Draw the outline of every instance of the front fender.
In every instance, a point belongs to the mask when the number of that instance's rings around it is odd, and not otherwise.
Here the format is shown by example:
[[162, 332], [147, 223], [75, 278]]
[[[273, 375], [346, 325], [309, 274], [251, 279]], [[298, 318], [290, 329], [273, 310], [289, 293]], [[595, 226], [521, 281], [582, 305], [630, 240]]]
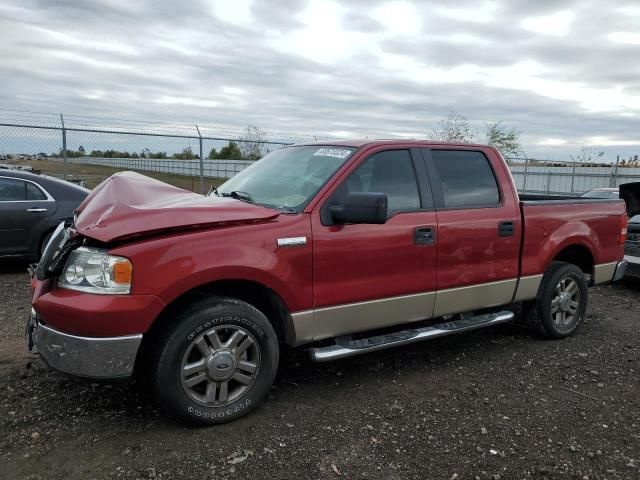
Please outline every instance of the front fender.
[[[184, 233], [144, 240], [112, 249], [113, 254], [125, 256], [133, 261], [132, 293], [156, 295], [168, 304], [185, 293], [199, 286], [222, 280], [247, 280], [262, 284], [274, 291], [281, 297], [291, 312], [311, 308], [313, 304], [312, 289], [312, 252], [310, 228], [307, 215], [287, 216], [281, 221], [259, 225], [247, 225], [196, 232]], [[289, 236], [306, 236], [309, 240], [305, 245], [290, 247], [277, 247], [277, 239]]]

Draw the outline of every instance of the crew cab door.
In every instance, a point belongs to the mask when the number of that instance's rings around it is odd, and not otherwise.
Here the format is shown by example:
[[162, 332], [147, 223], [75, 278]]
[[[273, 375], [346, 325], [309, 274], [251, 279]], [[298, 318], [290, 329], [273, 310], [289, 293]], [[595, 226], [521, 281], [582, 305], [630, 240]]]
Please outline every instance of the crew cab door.
[[438, 230], [437, 293], [434, 310], [434, 316], [470, 311], [477, 309], [507, 304], [512, 300], [518, 282], [521, 229], [520, 210], [507, 167], [493, 151], [484, 151], [456, 147], [460, 149], [441, 148], [421, 149], [432, 180], [435, 204], [438, 211]]
[[[435, 296], [437, 247], [436, 228], [437, 224], [432, 195], [426, 177], [426, 169], [418, 149], [392, 149], [377, 147], [345, 173], [312, 217], [313, 240], [314, 314], [314, 340], [423, 319], [431, 317]], [[388, 201], [388, 218], [385, 224], [332, 224], [330, 207], [340, 203], [348, 193], [369, 192], [386, 193]]]

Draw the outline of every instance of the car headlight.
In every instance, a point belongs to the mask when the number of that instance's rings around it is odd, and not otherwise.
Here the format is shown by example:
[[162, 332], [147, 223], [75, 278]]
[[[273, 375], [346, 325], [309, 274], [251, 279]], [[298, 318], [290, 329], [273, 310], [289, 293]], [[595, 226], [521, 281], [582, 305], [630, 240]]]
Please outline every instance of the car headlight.
[[130, 293], [132, 274], [132, 263], [126, 258], [107, 254], [104, 250], [81, 247], [71, 252], [62, 274], [59, 278], [59, 284], [61, 288], [99, 294], [126, 294]]

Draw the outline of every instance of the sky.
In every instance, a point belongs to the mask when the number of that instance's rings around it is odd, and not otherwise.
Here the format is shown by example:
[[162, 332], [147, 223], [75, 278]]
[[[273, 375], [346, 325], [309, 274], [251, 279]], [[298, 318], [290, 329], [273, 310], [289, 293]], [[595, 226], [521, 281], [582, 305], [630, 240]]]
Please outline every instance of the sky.
[[574, 156], [584, 144], [606, 152], [606, 159], [640, 153], [640, 3], [636, 1], [548, 0], [457, 1], [297, 0], [3, 0], [0, 4], [0, 110], [48, 112], [126, 119], [208, 124], [236, 130], [253, 123], [265, 131], [324, 137], [426, 137], [450, 110], [465, 116], [481, 136], [485, 123], [499, 121], [520, 131], [524, 151], [530, 155]]

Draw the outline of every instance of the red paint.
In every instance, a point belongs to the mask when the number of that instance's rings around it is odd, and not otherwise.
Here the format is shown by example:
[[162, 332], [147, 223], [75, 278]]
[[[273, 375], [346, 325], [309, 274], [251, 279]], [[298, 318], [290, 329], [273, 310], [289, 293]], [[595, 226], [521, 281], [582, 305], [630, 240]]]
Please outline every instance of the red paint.
[[397, 213], [382, 225], [355, 225], [325, 226], [321, 224], [317, 215], [312, 215], [314, 238], [314, 276], [315, 307], [320, 307], [436, 290], [436, 279], [435, 270], [437, 258], [437, 245], [415, 245], [413, 239], [413, 231], [416, 226], [436, 226], [436, 212]]
[[[488, 147], [411, 141], [345, 142], [341, 144], [361, 147], [312, 200], [303, 213], [290, 215], [231, 199], [205, 198], [138, 175], [120, 174], [98, 188], [82, 204], [76, 226], [79, 233], [102, 242], [111, 242], [111, 253], [132, 259], [133, 267], [132, 295], [121, 296], [93, 295], [55, 288], [50, 280], [35, 284], [34, 307], [51, 327], [70, 333], [88, 336], [116, 336], [145, 332], [167, 305], [191, 289], [215, 281], [239, 279], [260, 283], [277, 293], [291, 312], [325, 306], [475, 284], [543, 273], [555, 255], [567, 245], [582, 245], [591, 251], [596, 264], [621, 260], [623, 247], [618, 243], [624, 203], [587, 203], [520, 206], [508, 169], [495, 150]], [[382, 149], [428, 147], [482, 150], [491, 162], [502, 194], [500, 207], [468, 210], [426, 211], [396, 214], [383, 225], [351, 225], [324, 227], [319, 220], [319, 209], [338, 184], [369, 155]], [[413, 228], [420, 226], [438, 226], [435, 245], [417, 246], [413, 241]], [[276, 245], [279, 237], [307, 237], [307, 245], [281, 248]], [[498, 223], [507, 220], [515, 222], [515, 236], [499, 238]]]
[[592, 255], [596, 265], [618, 261], [623, 258], [623, 246], [619, 244], [618, 239], [620, 232], [620, 216], [626, 216], [624, 202], [616, 203], [591, 203], [587, 205], [574, 204], [536, 205], [524, 205], [523, 210], [525, 225], [521, 270], [523, 276], [543, 273], [556, 255], [563, 249], [572, 245], [580, 245], [588, 249]]
[[47, 293], [39, 297], [34, 303], [34, 307], [46, 324], [57, 330], [78, 336], [97, 337], [124, 336], [143, 333], [166, 306], [156, 295], [97, 295], [54, 288]]

